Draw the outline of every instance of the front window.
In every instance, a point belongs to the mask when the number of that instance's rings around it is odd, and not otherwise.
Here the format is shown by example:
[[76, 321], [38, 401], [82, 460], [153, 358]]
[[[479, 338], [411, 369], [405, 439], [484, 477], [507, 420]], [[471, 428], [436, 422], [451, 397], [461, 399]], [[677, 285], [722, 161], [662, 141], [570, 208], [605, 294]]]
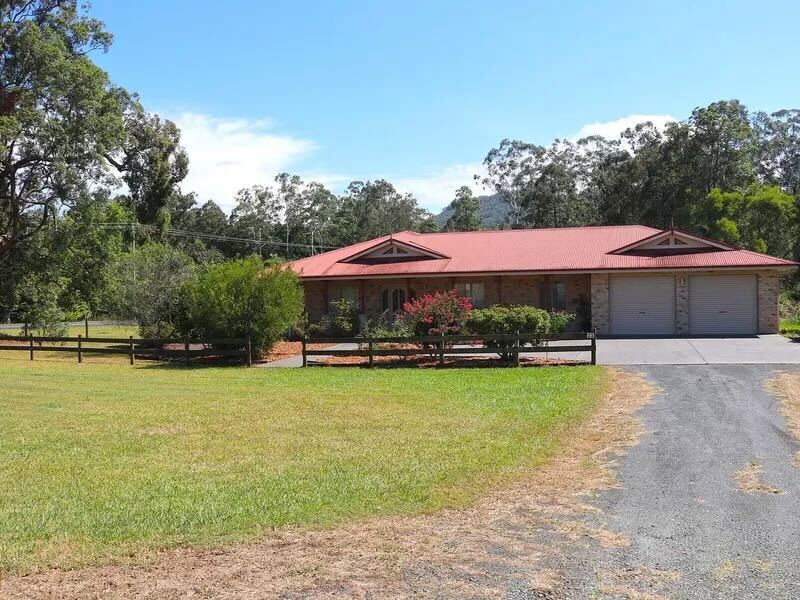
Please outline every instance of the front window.
[[333, 287], [330, 291], [329, 300], [331, 301], [348, 300], [353, 306], [357, 306], [359, 291], [356, 286], [344, 285]]
[[564, 282], [559, 281], [542, 283], [540, 287], [540, 303], [542, 308], [554, 311], [562, 311], [566, 309], [566, 288]]
[[460, 283], [456, 285], [456, 294], [461, 297], [466, 297], [470, 299], [473, 306], [476, 307], [480, 307], [484, 305], [485, 298], [484, 293], [484, 284], [481, 282], [467, 282], [465, 283]]
[[382, 293], [382, 311], [385, 312], [390, 311], [393, 313], [397, 313], [401, 311], [406, 301], [406, 297], [405, 290], [401, 288], [395, 288], [393, 289], [384, 289]]

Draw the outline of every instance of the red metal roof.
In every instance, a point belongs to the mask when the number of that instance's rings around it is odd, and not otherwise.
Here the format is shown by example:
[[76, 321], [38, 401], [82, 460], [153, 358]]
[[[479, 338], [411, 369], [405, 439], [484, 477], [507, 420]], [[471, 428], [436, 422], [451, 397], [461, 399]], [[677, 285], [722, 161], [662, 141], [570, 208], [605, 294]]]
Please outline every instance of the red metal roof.
[[[403, 277], [414, 276], [489, 273], [591, 271], [722, 268], [751, 267], [794, 267], [799, 263], [740, 249], [707, 249], [701, 252], [655, 256], [638, 254], [610, 254], [615, 250], [652, 236], [661, 230], [643, 226], [632, 225], [518, 230], [493, 230], [473, 232], [419, 233], [404, 231], [292, 262], [290, 266], [304, 278], [355, 278], [397, 276]], [[390, 238], [436, 252], [447, 257], [383, 262], [342, 262], [390, 239]]]

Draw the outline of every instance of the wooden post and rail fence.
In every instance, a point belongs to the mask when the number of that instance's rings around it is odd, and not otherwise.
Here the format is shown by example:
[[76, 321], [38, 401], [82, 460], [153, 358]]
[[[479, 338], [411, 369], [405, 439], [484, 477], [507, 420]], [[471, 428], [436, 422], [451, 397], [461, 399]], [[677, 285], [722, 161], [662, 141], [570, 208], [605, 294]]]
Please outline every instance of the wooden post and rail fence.
[[[90, 354], [111, 355], [127, 355], [130, 364], [134, 365], [137, 358], [156, 360], [177, 360], [189, 365], [194, 360], [201, 358], [239, 358], [244, 365], [252, 366], [251, 342], [250, 338], [134, 338], [85, 337], [81, 335], [74, 337], [52, 336], [8, 336], [0, 335], [0, 350], [21, 351], [29, 351], [29, 359], [34, 360], [36, 352], [51, 352], [76, 353], [78, 362], [82, 363], [85, 356]], [[104, 346], [94, 346], [85, 344], [107, 344]]]
[[[445, 356], [469, 356], [489, 354], [499, 355], [515, 366], [520, 364], [520, 354], [582, 352], [589, 353], [588, 364], [596, 365], [597, 359], [596, 331], [548, 334], [519, 334], [442, 335], [406, 337], [302, 338], [302, 363], [304, 367], [309, 365], [309, 357], [319, 356], [332, 357], [362, 357], [367, 359], [367, 366], [374, 367], [375, 357], [384, 356], [410, 357], [423, 355], [437, 358], [440, 365], [445, 365]], [[340, 349], [336, 348], [310, 349], [310, 344], [356, 344], [357, 348]], [[406, 346], [412, 345], [417, 347], [389, 347], [393, 344]]]

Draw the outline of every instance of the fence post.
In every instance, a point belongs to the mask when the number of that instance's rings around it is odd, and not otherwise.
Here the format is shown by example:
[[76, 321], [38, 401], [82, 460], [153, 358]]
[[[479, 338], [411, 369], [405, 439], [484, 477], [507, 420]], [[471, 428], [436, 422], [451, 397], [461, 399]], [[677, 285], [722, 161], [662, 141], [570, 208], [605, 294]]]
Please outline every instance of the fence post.
[[444, 367], [444, 362], [445, 342], [444, 337], [445, 335], [443, 331], [441, 334], [441, 338], [439, 342], [439, 365]]
[[134, 347], [133, 336], [129, 336], [129, 359], [130, 365], [134, 365]]
[[302, 365], [303, 367], [307, 367], [307, 362], [306, 347], [307, 343], [305, 334], [301, 339], [302, 347]]
[[596, 358], [596, 342], [597, 332], [596, 328], [592, 328], [591, 335], [591, 365], [597, 365]]
[[373, 342], [371, 338], [369, 338], [368, 341], [368, 365], [371, 369], [374, 365], [373, 346]]
[[88, 339], [89, 335], [89, 327], [88, 318], [89, 314], [88, 311], [85, 315], [85, 335]]
[[248, 367], [252, 367], [252, 350], [251, 337], [249, 336], [247, 337], [246, 350], [246, 363]]
[[190, 365], [190, 348], [189, 339], [185, 338], [184, 346], [185, 354], [185, 363], [187, 366]]
[[81, 334], [78, 334], [77, 338], [77, 352], [78, 362], [81, 363], [82, 361], [82, 338]]
[[25, 322], [24, 325], [24, 336], [27, 337], [28, 337], [29, 333], [29, 326], [27, 322]]
[[34, 342], [33, 337], [29, 337], [29, 342], [30, 360], [33, 361], [34, 359]]
[[514, 347], [514, 366], [519, 366], [520, 362], [520, 332], [518, 329], [515, 334], [515, 338], [513, 343]]

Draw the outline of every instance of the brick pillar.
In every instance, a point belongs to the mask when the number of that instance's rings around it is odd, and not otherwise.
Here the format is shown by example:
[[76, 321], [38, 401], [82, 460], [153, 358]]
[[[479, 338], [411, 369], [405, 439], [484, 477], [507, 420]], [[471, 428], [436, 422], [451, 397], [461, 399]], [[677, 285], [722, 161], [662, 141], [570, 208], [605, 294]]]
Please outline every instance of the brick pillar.
[[758, 273], [758, 330], [760, 334], [774, 334], [779, 332], [779, 310], [778, 306], [780, 289], [779, 280], [779, 275], [777, 271], [763, 271]]
[[593, 273], [591, 276], [591, 316], [592, 326], [597, 329], [598, 334], [605, 335], [609, 334], [609, 278], [608, 274], [600, 273]]
[[676, 304], [675, 308], [676, 320], [676, 335], [689, 335], [689, 280], [688, 275], [679, 273], [675, 278], [675, 282]]

